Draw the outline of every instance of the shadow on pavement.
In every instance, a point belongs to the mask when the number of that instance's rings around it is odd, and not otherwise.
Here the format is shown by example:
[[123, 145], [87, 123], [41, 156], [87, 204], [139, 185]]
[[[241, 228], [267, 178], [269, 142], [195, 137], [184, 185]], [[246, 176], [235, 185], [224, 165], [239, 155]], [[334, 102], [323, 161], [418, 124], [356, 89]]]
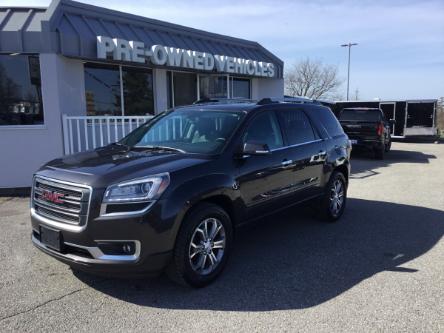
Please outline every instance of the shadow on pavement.
[[153, 280], [125, 280], [109, 279], [101, 280], [83, 273], [76, 273], [77, 277], [97, 290], [124, 301], [140, 305], [160, 308], [235, 311], [263, 311], [306, 308], [314, 306], [332, 299], [368, 278], [380, 272], [389, 271], [398, 274], [415, 274], [418, 269], [412, 265], [406, 268], [402, 265], [430, 251], [444, 234], [444, 212], [427, 208], [383, 202], [357, 199], [349, 199], [346, 213], [337, 224], [319, 223], [306, 208], [302, 207], [292, 209], [265, 219], [256, 224], [238, 230], [235, 248], [225, 271], [219, 279], [206, 288], [195, 290], [175, 285], [164, 276]]
[[419, 151], [391, 150], [385, 156], [384, 160], [378, 160], [374, 159], [373, 154], [363, 150], [356, 150], [352, 152], [351, 163], [352, 167], [351, 174], [351, 179], [358, 179], [367, 178], [379, 174], [375, 169], [391, 166], [389, 165], [400, 163], [428, 163], [432, 159], [436, 159], [436, 155], [428, 154]]

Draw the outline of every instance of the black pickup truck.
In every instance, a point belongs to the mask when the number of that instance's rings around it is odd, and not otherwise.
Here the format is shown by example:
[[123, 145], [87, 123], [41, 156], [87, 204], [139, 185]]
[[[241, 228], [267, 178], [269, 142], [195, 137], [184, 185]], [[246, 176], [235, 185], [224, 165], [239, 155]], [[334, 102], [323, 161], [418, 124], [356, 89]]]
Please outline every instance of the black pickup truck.
[[391, 145], [390, 125], [393, 124], [394, 120], [387, 120], [381, 109], [375, 108], [344, 108], [338, 115], [339, 120], [346, 134], [348, 135], [353, 147], [362, 147], [371, 151], [374, 152], [376, 159], [383, 159], [386, 152], [390, 151]]

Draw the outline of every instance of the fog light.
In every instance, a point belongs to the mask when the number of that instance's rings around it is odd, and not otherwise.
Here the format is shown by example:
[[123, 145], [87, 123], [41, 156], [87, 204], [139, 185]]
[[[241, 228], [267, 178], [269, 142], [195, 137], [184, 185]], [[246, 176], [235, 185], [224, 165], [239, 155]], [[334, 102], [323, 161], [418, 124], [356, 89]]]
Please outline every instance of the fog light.
[[128, 254], [132, 254], [133, 252], [132, 246], [129, 244], [124, 244], [122, 247], [124, 253]]
[[100, 242], [99, 241], [98, 246], [102, 252], [106, 255], [134, 255], [135, 253], [135, 243], [133, 242], [121, 242], [117, 241], [115, 242]]

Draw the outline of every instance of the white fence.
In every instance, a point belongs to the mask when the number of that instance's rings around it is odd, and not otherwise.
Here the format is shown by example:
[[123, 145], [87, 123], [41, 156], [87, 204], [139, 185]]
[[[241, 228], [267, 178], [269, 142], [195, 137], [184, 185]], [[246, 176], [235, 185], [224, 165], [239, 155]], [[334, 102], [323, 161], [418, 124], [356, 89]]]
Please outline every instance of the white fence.
[[92, 149], [110, 144], [119, 140], [154, 116], [119, 116], [115, 117], [103, 116], [72, 116], [62, 115], [64, 147], [64, 152], [67, 155]]

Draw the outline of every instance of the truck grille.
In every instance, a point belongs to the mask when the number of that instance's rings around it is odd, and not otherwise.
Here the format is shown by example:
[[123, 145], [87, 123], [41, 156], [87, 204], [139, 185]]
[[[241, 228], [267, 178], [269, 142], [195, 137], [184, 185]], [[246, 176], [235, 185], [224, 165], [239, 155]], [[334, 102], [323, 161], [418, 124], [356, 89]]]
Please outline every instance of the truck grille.
[[54, 221], [76, 225], [82, 225], [86, 224], [88, 213], [91, 194], [91, 189], [83, 185], [79, 185], [61, 182], [40, 177], [36, 177], [34, 180], [32, 195], [32, 205], [36, 214]]

